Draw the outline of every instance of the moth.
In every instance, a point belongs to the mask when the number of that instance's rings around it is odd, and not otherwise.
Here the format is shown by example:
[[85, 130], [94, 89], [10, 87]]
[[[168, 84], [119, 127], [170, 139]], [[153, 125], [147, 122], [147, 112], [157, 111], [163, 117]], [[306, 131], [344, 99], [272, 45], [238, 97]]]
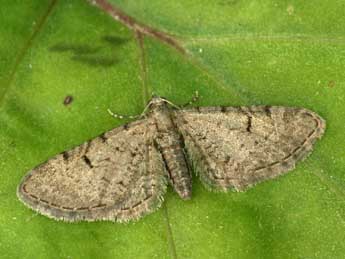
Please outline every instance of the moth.
[[275, 106], [178, 108], [166, 99], [153, 96], [148, 105], [144, 116], [133, 122], [111, 130], [70, 150], [57, 155], [32, 170], [22, 179], [17, 191], [18, 198], [26, 205], [42, 214], [54, 219], [68, 221], [86, 221], [107, 220], [121, 222], [138, 219], [161, 206], [168, 182], [182, 199], [190, 199], [192, 194], [191, 167], [198, 175], [206, 188], [217, 191], [226, 191], [230, 190], [243, 191], [262, 181], [274, 178], [293, 169], [297, 163], [310, 153], [316, 140], [323, 135], [325, 128], [325, 121], [317, 114], [307, 109]]

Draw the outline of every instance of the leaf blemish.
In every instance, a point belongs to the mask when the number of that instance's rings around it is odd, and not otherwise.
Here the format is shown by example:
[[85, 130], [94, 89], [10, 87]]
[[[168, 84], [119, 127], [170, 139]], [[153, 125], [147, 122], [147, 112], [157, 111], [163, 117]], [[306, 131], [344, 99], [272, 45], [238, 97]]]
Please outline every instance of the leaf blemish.
[[73, 101], [73, 96], [69, 95], [67, 95], [64, 100], [63, 103], [65, 106], [66, 106], [70, 105]]
[[108, 35], [106, 35], [102, 37], [102, 41], [103, 40], [108, 43], [114, 46], [118, 46], [124, 44], [130, 40], [128, 38], [124, 38], [116, 36]]

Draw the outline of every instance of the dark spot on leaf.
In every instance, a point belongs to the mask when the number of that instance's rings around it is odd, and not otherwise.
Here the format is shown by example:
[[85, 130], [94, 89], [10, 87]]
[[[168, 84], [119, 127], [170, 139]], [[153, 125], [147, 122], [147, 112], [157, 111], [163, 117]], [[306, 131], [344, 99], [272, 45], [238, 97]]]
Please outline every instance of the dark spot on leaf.
[[102, 37], [102, 41], [103, 40], [108, 43], [109, 43], [114, 46], [116, 46], [124, 44], [128, 41], [130, 40], [128, 38], [124, 38], [116, 36], [108, 35], [106, 35]]
[[66, 107], [67, 106], [73, 102], [73, 96], [69, 95], [67, 95], [64, 100], [63, 103]]

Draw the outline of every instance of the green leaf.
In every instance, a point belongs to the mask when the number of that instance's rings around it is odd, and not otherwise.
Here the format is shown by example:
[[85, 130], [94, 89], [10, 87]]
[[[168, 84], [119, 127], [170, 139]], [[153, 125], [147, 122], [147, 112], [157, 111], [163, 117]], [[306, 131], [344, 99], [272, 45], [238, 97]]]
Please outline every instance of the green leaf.
[[[4, 3], [0, 9], [0, 155], [0, 253], [3, 258], [342, 258], [345, 251], [345, 203], [345, 140], [344, 136], [345, 114], [345, 32], [343, 12], [345, 5], [342, 1], [304, 1], [214, 0], [173, 1], [113, 0], [111, 4], [136, 20], [137, 31], [114, 19], [107, 13], [85, 1], [49, 0], [19, 1]], [[69, 224], [52, 220], [37, 214], [23, 206], [16, 197], [16, 187], [26, 172], [56, 154], [69, 149], [125, 122], [110, 117], [106, 109], [123, 114], [140, 114], [152, 92], [167, 98], [176, 104], [182, 104], [189, 100], [197, 89], [202, 97], [198, 105], [253, 105], [262, 104], [306, 107], [322, 115], [327, 120], [327, 130], [323, 139], [318, 142], [312, 155], [292, 172], [276, 180], [263, 183], [244, 193], [213, 193], [206, 191], [195, 176], [192, 201], [183, 201], [169, 188], [164, 207], [135, 223], [124, 224], [104, 222]], [[72, 103], [65, 105], [64, 101], [67, 96], [73, 96]], [[96, 0], [99, 6], [106, 4], [105, 0]]]

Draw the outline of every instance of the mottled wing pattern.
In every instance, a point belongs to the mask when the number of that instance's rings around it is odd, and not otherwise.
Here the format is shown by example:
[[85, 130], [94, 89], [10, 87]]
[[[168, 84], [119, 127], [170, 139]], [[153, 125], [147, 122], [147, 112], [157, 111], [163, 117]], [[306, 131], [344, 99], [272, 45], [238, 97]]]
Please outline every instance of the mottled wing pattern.
[[294, 168], [297, 161], [301, 160], [309, 154], [315, 141], [322, 136], [325, 128], [325, 123], [323, 119], [313, 112], [305, 109], [282, 107], [254, 106], [250, 107], [208, 107], [174, 111], [174, 120], [184, 138], [186, 150], [203, 183], [209, 188], [226, 191], [230, 188], [234, 188], [239, 191], [243, 190], [264, 180], [274, 178]]
[[18, 189], [18, 196], [25, 204], [37, 211], [49, 217], [61, 220], [72, 221], [85, 220], [89, 221], [102, 220], [125, 221], [136, 219], [150, 212], [159, 207], [162, 201], [162, 196], [166, 190], [165, 168], [160, 154], [152, 143], [156, 129], [149, 119], [133, 122], [126, 126], [116, 128], [67, 152], [60, 154], [34, 169], [24, 178]]

